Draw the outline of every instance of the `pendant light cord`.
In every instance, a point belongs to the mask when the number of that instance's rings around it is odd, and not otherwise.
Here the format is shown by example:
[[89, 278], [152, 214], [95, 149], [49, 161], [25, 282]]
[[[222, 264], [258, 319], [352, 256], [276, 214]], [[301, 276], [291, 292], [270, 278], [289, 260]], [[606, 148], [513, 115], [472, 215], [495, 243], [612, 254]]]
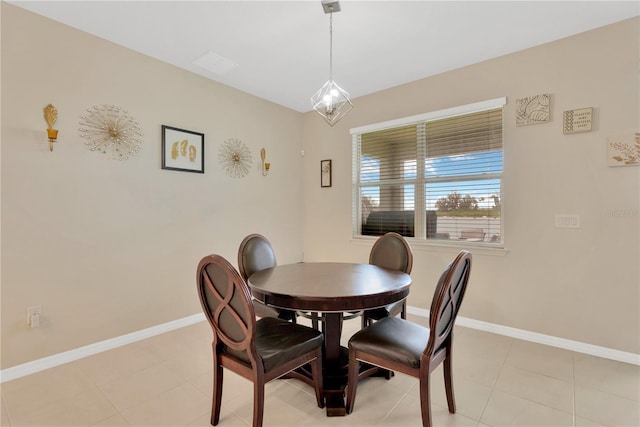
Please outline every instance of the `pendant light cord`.
[[333, 81], [332, 70], [332, 43], [333, 23], [333, 13], [331, 10], [330, 15], [330, 62], [329, 60], [330, 68], [330, 74], [329, 72], [330, 77], [330, 81]]

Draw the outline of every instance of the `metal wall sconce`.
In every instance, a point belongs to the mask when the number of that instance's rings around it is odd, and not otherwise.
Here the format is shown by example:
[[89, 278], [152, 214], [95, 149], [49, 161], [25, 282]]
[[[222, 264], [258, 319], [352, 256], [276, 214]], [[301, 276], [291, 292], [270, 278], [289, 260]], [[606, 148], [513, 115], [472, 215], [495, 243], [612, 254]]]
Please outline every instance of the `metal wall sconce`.
[[53, 143], [57, 141], [58, 131], [53, 127], [57, 119], [57, 111], [55, 107], [51, 104], [50, 104], [43, 108], [44, 118], [48, 125], [47, 132], [47, 136], [48, 138], [50, 151], [53, 151]]
[[269, 172], [271, 164], [272, 163], [266, 162], [265, 161], [266, 155], [266, 151], [263, 147], [260, 152], [262, 163], [262, 174], [263, 176], [267, 176]]

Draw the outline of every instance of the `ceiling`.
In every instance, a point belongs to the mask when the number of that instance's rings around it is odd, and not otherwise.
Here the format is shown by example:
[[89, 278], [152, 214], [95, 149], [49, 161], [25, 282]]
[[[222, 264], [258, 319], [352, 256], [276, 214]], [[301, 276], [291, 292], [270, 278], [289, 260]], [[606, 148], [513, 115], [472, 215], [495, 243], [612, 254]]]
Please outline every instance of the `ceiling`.
[[[8, 1], [13, 4], [150, 56], [300, 112], [311, 111], [310, 97], [329, 79], [329, 15], [324, 13], [320, 0], [296, 1], [237, 1]], [[360, 1], [341, 0], [341, 12], [333, 13], [333, 78], [354, 98], [541, 44], [640, 15], [639, 1]], [[235, 63], [236, 67], [222, 74], [213, 73], [193, 63], [206, 52], [212, 52]]]

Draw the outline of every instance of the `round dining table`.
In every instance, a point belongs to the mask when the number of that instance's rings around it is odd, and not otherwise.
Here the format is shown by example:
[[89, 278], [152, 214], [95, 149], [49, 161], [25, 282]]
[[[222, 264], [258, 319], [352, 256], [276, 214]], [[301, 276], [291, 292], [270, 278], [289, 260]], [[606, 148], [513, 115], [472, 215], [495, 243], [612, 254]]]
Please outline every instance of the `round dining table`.
[[340, 344], [344, 314], [383, 306], [407, 298], [412, 280], [406, 273], [368, 264], [325, 262], [302, 263], [281, 265], [256, 272], [248, 278], [248, 284], [254, 297], [268, 305], [301, 312], [321, 313], [323, 322], [324, 346], [323, 375], [327, 416], [345, 416], [344, 397], [344, 389], [346, 385], [348, 360], [347, 350]]

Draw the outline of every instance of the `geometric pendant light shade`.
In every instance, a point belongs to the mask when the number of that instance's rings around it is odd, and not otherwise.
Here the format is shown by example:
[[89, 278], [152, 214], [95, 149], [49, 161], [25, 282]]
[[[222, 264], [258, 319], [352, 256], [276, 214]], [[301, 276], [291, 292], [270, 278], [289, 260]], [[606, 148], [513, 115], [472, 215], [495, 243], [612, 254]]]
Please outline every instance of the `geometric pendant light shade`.
[[317, 111], [327, 122], [331, 127], [336, 123], [354, 107], [347, 92], [338, 86], [333, 79], [332, 68], [332, 43], [333, 21], [333, 12], [340, 12], [339, 0], [323, 0], [322, 5], [325, 12], [330, 14], [330, 46], [329, 79], [311, 98], [313, 109]]

